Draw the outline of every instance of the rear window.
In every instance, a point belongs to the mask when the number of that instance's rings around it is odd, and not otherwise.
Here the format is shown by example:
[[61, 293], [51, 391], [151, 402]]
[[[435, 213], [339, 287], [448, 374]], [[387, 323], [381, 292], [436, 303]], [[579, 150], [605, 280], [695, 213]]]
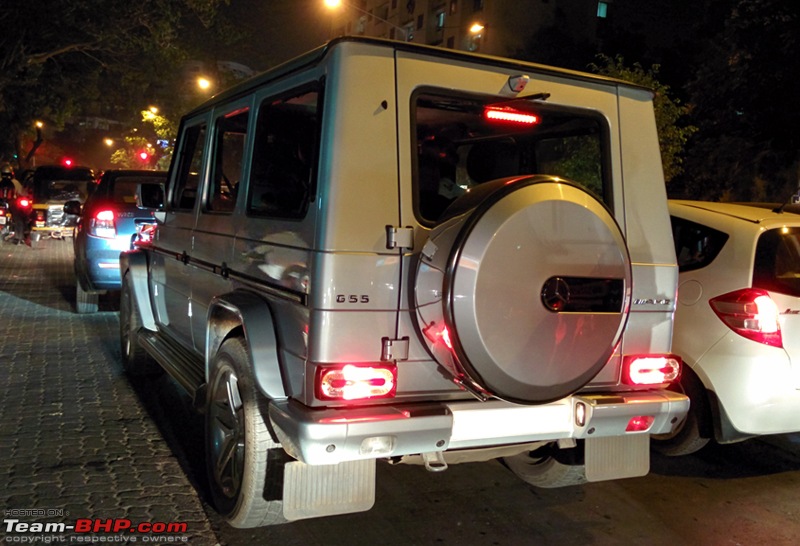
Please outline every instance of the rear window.
[[133, 205], [142, 206], [138, 202], [138, 186], [142, 184], [142, 195], [149, 194], [163, 194], [163, 187], [166, 180], [150, 177], [120, 177], [115, 180], [111, 196], [114, 203], [128, 205]]
[[41, 183], [35, 186], [34, 200], [38, 202], [59, 201], [65, 201], [76, 200], [84, 202], [91, 192], [89, 186], [93, 184], [93, 180], [52, 180]]
[[680, 272], [695, 270], [702, 268], [712, 263], [723, 247], [729, 236], [722, 232], [704, 225], [673, 216], [671, 220], [676, 255]]
[[512, 176], [530, 174], [546, 174], [565, 178], [583, 187], [611, 207], [608, 130], [605, 120], [594, 112], [550, 105], [542, 101], [522, 100], [500, 100], [495, 96], [464, 95], [435, 90], [416, 93], [414, 101], [414, 119], [417, 157], [415, 172], [417, 214], [424, 223], [432, 224], [438, 220], [450, 203], [470, 189], [489, 181]]
[[793, 296], [800, 297], [800, 227], [772, 229], [761, 234], [757, 243], [754, 267], [753, 282], [754, 287]]

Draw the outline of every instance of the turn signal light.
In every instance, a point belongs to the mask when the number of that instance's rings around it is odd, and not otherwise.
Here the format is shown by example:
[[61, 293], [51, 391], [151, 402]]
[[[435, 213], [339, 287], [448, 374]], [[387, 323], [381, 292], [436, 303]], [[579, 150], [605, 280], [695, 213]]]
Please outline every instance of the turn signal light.
[[676, 381], [680, 375], [682, 361], [678, 355], [624, 355], [623, 360], [623, 383], [631, 385], [656, 385], [670, 383]]
[[348, 364], [341, 366], [324, 366], [319, 368], [316, 375], [315, 388], [317, 398], [321, 400], [343, 400], [350, 401], [393, 397], [396, 391], [397, 377], [397, 370], [396, 365], [360, 365]]

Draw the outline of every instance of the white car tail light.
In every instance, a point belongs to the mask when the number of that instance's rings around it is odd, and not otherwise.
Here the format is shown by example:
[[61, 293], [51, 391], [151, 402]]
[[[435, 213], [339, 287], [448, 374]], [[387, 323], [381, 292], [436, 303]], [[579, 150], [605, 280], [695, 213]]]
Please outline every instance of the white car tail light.
[[325, 366], [319, 368], [316, 375], [315, 388], [317, 398], [321, 400], [343, 400], [350, 401], [393, 397], [396, 391], [397, 379], [397, 369], [395, 365], [360, 365], [348, 364], [341, 366]]
[[98, 211], [90, 221], [89, 232], [92, 235], [103, 238], [115, 238], [116, 236], [115, 214], [113, 210], [105, 209]]
[[631, 385], [656, 385], [667, 384], [675, 381], [679, 378], [682, 360], [679, 356], [670, 354], [660, 355], [645, 354], [643, 355], [624, 355], [623, 360], [623, 383]]
[[770, 297], [767, 291], [759, 289], [747, 288], [728, 293], [711, 299], [709, 303], [716, 314], [728, 327], [741, 336], [766, 345], [777, 347], [783, 347], [782, 336], [779, 324], [779, 311], [776, 304]]

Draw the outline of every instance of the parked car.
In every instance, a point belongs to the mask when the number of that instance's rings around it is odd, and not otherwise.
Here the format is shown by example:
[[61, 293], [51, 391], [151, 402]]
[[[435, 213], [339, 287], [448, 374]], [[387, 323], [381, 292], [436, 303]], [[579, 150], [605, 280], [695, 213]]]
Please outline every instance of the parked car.
[[643, 475], [649, 471], [650, 433], [667, 433], [688, 411], [688, 398], [666, 388], [679, 374], [680, 362], [670, 351], [677, 278], [651, 91], [626, 82], [527, 63], [398, 42], [352, 37], [339, 39], [222, 94], [182, 118], [168, 180], [165, 212], [158, 212], [153, 244], [121, 255], [120, 337], [124, 366], [129, 374], [151, 373], [160, 365], [190, 394], [206, 416], [206, 461], [213, 500], [230, 525], [247, 527], [370, 509], [374, 501], [376, 461], [423, 464], [430, 471], [443, 471], [449, 464], [500, 458], [526, 482], [549, 487]]
[[691, 407], [685, 421], [671, 434], [654, 438], [655, 446], [668, 455], [683, 455], [697, 451], [713, 439], [720, 443], [732, 443], [758, 435], [800, 431], [800, 209], [797, 205], [712, 203], [692, 201], [671, 201], [669, 206], [680, 273], [678, 305], [676, 310], [673, 349], [685, 362], [679, 388], [691, 398]]
[[70, 167], [51, 165], [37, 167], [29, 179], [28, 197], [31, 197], [32, 207], [30, 222], [30, 248], [38, 248], [45, 238], [63, 239], [73, 236], [78, 219], [77, 215], [65, 212], [64, 206], [67, 201], [76, 201], [83, 203], [95, 189], [95, 178], [92, 169], [78, 166]]
[[76, 279], [76, 309], [79, 314], [97, 312], [99, 295], [109, 290], [119, 290], [121, 286], [119, 266], [119, 256], [122, 251], [130, 250], [143, 233], [149, 240], [149, 230], [155, 223], [154, 212], [162, 208], [166, 173], [159, 171], [135, 170], [107, 170], [101, 178], [98, 187], [83, 205], [78, 201], [69, 201], [64, 208], [70, 214], [80, 214], [74, 240], [74, 268]]

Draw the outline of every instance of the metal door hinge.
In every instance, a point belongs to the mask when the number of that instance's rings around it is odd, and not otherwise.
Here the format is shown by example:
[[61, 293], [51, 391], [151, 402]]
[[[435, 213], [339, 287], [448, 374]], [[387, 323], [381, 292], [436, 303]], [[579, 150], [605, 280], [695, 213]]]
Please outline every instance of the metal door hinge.
[[402, 361], [408, 359], [409, 344], [409, 340], [408, 336], [401, 339], [396, 339], [382, 338], [382, 346], [381, 361]]
[[388, 225], [386, 227], [386, 245], [387, 249], [409, 248], [408, 249], [413, 248], [413, 227], [399, 227]]

